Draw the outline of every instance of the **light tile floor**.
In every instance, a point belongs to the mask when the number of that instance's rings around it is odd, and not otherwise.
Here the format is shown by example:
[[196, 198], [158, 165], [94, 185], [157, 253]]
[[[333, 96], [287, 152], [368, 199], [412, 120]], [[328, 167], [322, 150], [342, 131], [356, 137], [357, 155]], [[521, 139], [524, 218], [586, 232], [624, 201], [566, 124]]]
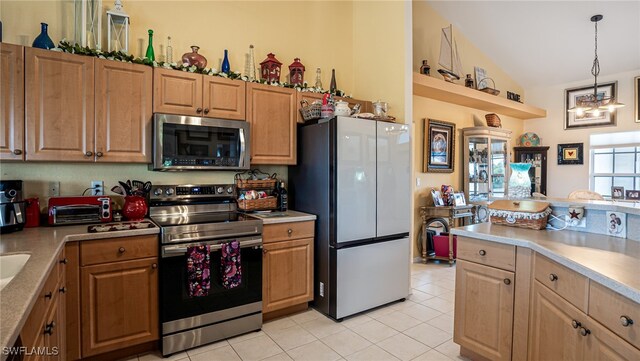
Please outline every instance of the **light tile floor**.
[[[453, 325], [455, 266], [450, 268], [448, 263], [431, 263], [426, 264], [413, 264], [411, 275], [412, 293], [406, 301], [396, 303], [348, 318], [339, 323], [333, 321], [313, 309], [294, 315], [267, 322], [261, 330], [177, 354], [163, 360], [189, 361], [238, 360], [303, 360], [307, 361], [360, 360], [420, 360], [467, 360], [459, 355], [459, 346], [452, 342]], [[162, 359], [158, 352], [131, 358], [126, 361], [149, 361]]]

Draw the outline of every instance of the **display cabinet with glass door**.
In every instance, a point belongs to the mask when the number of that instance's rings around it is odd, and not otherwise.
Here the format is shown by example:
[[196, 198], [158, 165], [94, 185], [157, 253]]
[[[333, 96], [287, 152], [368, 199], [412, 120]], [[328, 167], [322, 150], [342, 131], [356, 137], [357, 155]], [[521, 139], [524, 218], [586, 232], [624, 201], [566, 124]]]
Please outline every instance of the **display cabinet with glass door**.
[[514, 147], [515, 157], [514, 155], [515, 162], [524, 163], [530, 163], [531, 167], [529, 170], [529, 175], [531, 182], [531, 193], [540, 193], [546, 196], [547, 194], [547, 152], [550, 146], [531, 146], [529, 147], [523, 146]]
[[508, 193], [507, 189], [509, 172], [511, 131], [503, 129], [490, 127], [473, 127], [462, 129], [463, 142], [464, 146], [463, 151], [464, 168], [463, 181], [464, 192], [468, 195], [470, 202], [486, 201], [490, 198], [496, 198], [505, 197]]

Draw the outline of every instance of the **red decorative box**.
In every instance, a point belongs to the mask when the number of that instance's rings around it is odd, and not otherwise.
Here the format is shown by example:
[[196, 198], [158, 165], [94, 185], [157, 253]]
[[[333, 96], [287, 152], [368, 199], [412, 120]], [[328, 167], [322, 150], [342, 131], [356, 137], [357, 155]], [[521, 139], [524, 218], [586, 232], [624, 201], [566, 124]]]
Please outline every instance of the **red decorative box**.
[[[439, 257], [449, 257], [449, 235], [437, 235], [433, 237], [435, 255]], [[457, 236], [453, 235], [453, 258], [457, 258], [456, 254], [457, 252]]]

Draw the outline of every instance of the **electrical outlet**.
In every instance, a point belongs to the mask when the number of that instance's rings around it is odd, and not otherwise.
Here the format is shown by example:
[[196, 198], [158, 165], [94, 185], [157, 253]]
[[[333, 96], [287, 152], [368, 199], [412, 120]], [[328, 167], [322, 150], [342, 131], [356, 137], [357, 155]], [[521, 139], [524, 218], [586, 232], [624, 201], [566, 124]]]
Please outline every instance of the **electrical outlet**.
[[319, 295], [322, 297], [324, 297], [324, 284], [325, 283], [321, 282], [319, 284]]
[[50, 181], [49, 184], [48, 190], [48, 194], [50, 197], [59, 196], [60, 196], [60, 182], [58, 181]]
[[90, 194], [95, 196], [100, 195], [104, 195], [104, 185], [103, 181], [99, 180], [95, 180], [91, 182], [91, 192]]

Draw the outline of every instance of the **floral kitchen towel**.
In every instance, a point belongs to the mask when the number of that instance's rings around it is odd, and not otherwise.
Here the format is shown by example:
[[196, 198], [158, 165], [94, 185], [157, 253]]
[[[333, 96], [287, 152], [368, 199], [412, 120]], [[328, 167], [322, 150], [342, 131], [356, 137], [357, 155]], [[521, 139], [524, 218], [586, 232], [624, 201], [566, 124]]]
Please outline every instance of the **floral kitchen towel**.
[[227, 289], [231, 289], [240, 286], [242, 279], [240, 243], [236, 240], [223, 243], [222, 242], [221, 263], [222, 285]]
[[194, 246], [190, 247], [187, 247], [187, 271], [188, 293], [188, 297], [198, 297], [207, 296], [210, 288], [210, 250], [209, 246]]

